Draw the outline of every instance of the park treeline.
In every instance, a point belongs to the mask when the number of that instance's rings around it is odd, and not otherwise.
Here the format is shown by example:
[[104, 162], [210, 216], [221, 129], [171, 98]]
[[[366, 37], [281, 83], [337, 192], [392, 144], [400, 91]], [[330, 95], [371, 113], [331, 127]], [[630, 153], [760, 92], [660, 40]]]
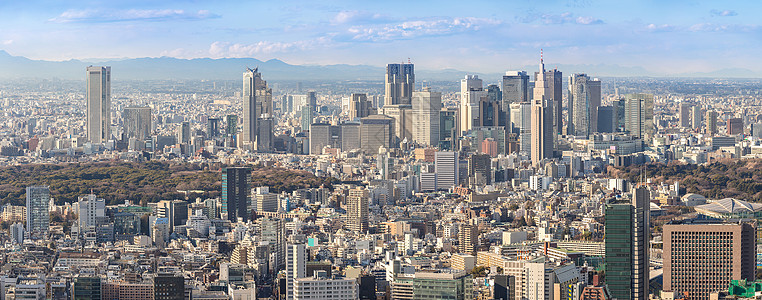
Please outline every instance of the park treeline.
[[[146, 205], [148, 203], [171, 199], [194, 199], [198, 197], [203, 199], [219, 197], [221, 190], [221, 164], [203, 164], [156, 162], [135, 163], [131, 162], [98, 162], [94, 163], [40, 164], [0, 167], [0, 201], [4, 204], [25, 205], [25, 187], [35, 185], [50, 185], [51, 195], [57, 204], [77, 201], [78, 197], [91, 192], [106, 200], [109, 205], [116, 204], [129, 200], [134, 204]], [[272, 192], [290, 191], [301, 188], [316, 187], [323, 185], [330, 186], [332, 179], [317, 177], [306, 171], [295, 170], [273, 167], [262, 167], [252, 166], [252, 187], [269, 186]], [[180, 191], [200, 191], [186, 194]]]
[[651, 163], [643, 165], [635, 165], [624, 168], [608, 167], [609, 175], [616, 178], [625, 178], [638, 183], [642, 171], [645, 171], [645, 177], [650, 179], [654, 182], [664, 182], [669, 183], [680, 182], [681, 192], [699, 194], [711, 199], [720, 199], [730, 197], [755, 202], [762, 202], [762, 159], [727, 159], [701, 165], [672, 162], [668, 164], [658, 163]]

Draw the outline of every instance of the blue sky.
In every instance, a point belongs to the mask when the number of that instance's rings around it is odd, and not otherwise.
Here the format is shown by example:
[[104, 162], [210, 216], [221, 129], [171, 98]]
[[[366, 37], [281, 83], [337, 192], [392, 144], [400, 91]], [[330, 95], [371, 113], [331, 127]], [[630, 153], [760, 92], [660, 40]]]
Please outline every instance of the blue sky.
[[37, 59], [54, 60], [169, 56], [183, 58], [212, 57], [251, 57], [263, 60], [275, 58], [294, 64], [365, 64], [381, 66], [387, 63], [412, 60], [417, 68], [432, 69], [450, 68], [482, 72], [499, 72], [537, 63], [540, 49], [544, 49], [546, 63], [639, 66], [651, 71], [667, 74], [715, 70], [725, 68], [745, 68], [762, 72], [762, 58], [757, 54], [762, 46], [761, 3], [757, 1], [599, 1], [589, 0], [567, 1], [370, 1], [203, 1], [199, 0], [125, 1], [33, 1], [1, 0], [0, 5], [0, 48], [12, 54]]

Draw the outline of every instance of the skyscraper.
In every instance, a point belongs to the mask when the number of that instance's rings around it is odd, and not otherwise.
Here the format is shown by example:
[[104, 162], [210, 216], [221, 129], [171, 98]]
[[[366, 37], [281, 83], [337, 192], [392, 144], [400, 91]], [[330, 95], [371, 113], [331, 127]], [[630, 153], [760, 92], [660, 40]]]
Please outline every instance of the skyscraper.
[[350, 190], [347, 200], [347, 228], [353, 232], [364, 233], [368, 231], [368, 225], [369, 212], [368, 210], [369, 194], [368, 190], [364, 188], [358, 188]]
[[460, 114], [460, 125], [459, 127], [462, 135], [472, 129], [475, 126], [480, 126], [480, 102], [484, 96], [485, 99], [487, 95], [483, 88], [483, 81], [476, 75], [466, 75], [464, 79], [461, 79], [460, 100], [459, 112]]
[[528, 102], [532, 99], [529, 98], [529, 77], [525, 71], [509, 71], [502, 77], [502, 95], [503, 107], [507, 107], [513, 103]]
[[267, 86], [267, 82], [263, 80], [261, 75], [258, 71], [258, 68], [252, 69], [248, 68], [243, 74], [243, 131], [242, 142], [253, 144], [257, 142], [257, 119], [263, 116], [272, 116], [272, 90]]
[[552, 105], [553, 101], [547, 100], [535, 100], [531, 107], [531, 162], [536, 165], [545, 159], [553, 158], [554, 148], [553, 120]]
[[227, 115], [226, 118], [226, 126], [225, 133], [230, 137], [235, 137], [238, 131], [238, 116], [236, 115]]
[[78, 203], [79, 207], [78, 216], [78, 225], [80, 232], [94, 231], [96, 226], [98, 226], [99, 218], [105, 218], [105, 212], [106, 204], [104, 199], [98, 198], [92, 194], [79, 197]]
[[270, 266], [274, 275], [277, 271], [285, 267], [286, 253], [286, 246], [284, 230], [285, 226], [282, 219], [266, 217], [261, 220], [261, 229], [260, 233], [262, 241], [267, 242], [270, 246], [270, 252], [275, 255], [274, 265]]
[[585, 74], [574, 74], [569, 77], [569, 95], [567, 133], [571, 135], [586, 137], [597, 130], [597, 109], [600, 105], [601, 99], [600, 81], [596, 79], [592, 80]]
[[694, 105], [691, 110], [691, 128], [695, 129], [699, 129], [702, 125], [703, 120], [703, 116], [702, 109], [700, 105]]
[[227, 220], [235, 223], [240, 216], [245, 223], [249, 218], [254, 205], [251, 203], [251, 169], [247, 167], [229, 167], [222, 170], [222, 193], [221, 213], [225, 215]]
[[680, 127], [685, 128], [689, 128], [691, 124], [690, 125], [690, 120], [691, 104], [686, 102], [681, 102], [679, 105], [679, 123]]
[[206, 128], [206, 132], [207, 138], [212, 139], [219, 137], [220, 131], [220, 125], [221, 119], [219, 118], [208, 118], [207, 121]]
[[440, 92], [433, 92], [427, 87], [422, 91], [413, 93], [412, 102], [412, 112], [413, 116], [412, 125], [412, 131], [413, 141], [422, 145], [435, 146], [439, 145], [440, 135], [440, 113], [442, 106]]
[[98, 144], [107, 142], [111, 137], [111, 90], [110, 86], [111, 80], [110, 75], [111, 67], [104, 67], [88, 66], [86, 72], [87, 74], [86, 79], [87, 83], [86, 96], [87, 109], [86, 130], [88, 141]]
[[349, 110], [349, 119], [354, 120], [360, 118], [366, 117], [371, 114], [372, 106], [370, 102], [367, 98], [366, 94], [353, 93], [350, 97]]
[[186, 121], [185, 121], [178, 125], [177, 130], [177, 142], [183, 144], [189, 144], [191, 140], [191, 132], [190, 123]]
[[743, 133], [744, 127], [744, 123], [743, 118], [729, 118], [726, 123], [726, 131], [727, 135], [735, 135]]
[[645, 187], [639, 187], [634, 190], [632, 203], [616, 204], [607, 204], [605, 208], [605, 240], [606, 282], [613, 298], [621, 299], [634, 299], [643, 300], [648, 299], [649, 284], [649, 254], [650, 226], [649, 222], [650, 216], [650, 193]]
[[588, 81], [588, 86], [590, 109], [590, 133], [597, 131], [598, 123], [598, 109], [601, 105], [602, 96], [601, 91], [601, 82], [598, 78], [594, 78]]
[[124, 108], [123, 112], [124, 132], [125, 139], [135, 138], [140, 141], [142, 141], [151, 136], [152, 127], [151, 122], [151, 107], [139, 107], [131, 106]]
[[552, 134], [561, 134], [563, 125], [562, 116], [562, 73], [556, 69], [546, 71], [541, 51], [541, 61], [539, 67], [539, 72], [535, 72], [535, 85], [533, 93], [533, 100], [546, 100], [549, 102], [545, 106], [549, 108], [549, 118], [552, 119]]
[[388, 148], [392, 145], [393, 133], [393, 119], [382, 115], [372, 115], [361, 119], [360, 132], [361, 149], [368, 154], [377, 154], [380, 147]]
[[707, 110], [706, 113], [705, 124], [706, 122], [706, 133], [710, 135], [713, 135], [718, 133], [717, 122], [718, 117], [718, 113], [716, 111], [712, 110]]
[[625, 97], [625, 130], [632, 136], [646, 140], [653, 136], [654, 131], [653, 114], [653, 95], [649, 94], [627, 94]]
[[409, 63], [407, 64], [388, 64], [386, 68], [385, 87], [384, 106], [389, 105], [410, 104], [415, 85], [414, 65]]
[[303, 101], [302, 101], [300, 109], [300, 122], [302, 131], [309, 131], [312, 123], [317, 111], [317, 99], [316, 92], [312, 91], [303, 97], [301, 97]]
[[48, 186], [31, 186], [26, 188], [26, 232], [30, 237], [45, 238], [48, 232], [50, 223], [50, 214], [49, 210], [50, 196], [50, 190]]
[[294, 298], [294, 279], [301, 278], [307, 277], [306, 264], [307, 258], [306, 249], [304, 244], [288, 244], [286, 254], [286, 299], [290, 300]]
[[664, 290], [689, 295], [690, 299], [709, 300], [711, 292], [727, 290], [730, 280], [747, 280], [751, 281], [755, 280], [756, 258], [756, 230], [751, 224], [737, 221], [733, 222], [725, 222], [709, 220], [675, 220], [663, 226], [663, 259], [664, 263], [663, 284]]
[[510, 116], [512, 131], [518, 135], [519, 139], [519, 151], [526, 154], [529, 154], [531, 149], [531, 140], [532, 124], [531, 120], [532, 116], [531, 111], [531, 106], [530, 102], [519, 102], [510, 104]]

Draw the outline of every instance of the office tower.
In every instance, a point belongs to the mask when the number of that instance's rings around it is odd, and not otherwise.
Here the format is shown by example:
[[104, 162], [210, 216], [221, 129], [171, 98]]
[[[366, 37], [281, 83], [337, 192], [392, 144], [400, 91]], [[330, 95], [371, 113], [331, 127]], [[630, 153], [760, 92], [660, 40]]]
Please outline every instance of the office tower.
[[309, 133], [310, 137], [310, 154], [317, 155], [322, 154], [323, 148], [327, 146], [334, 149], [341, 149], [342, 143], [342, 130], [341, 126], [332, 125], [325, 123], [317, 123], [310, 125], [311, 129]]
[[257, 133], [257, 142], [254, 146], [254, 151], [265, 153], [273, 151], [274, 133], [274, 120], [271, 116], [263, 115], [263, 117], [257, 120]]
[[97, 144], [106, 143], [111, 137], [111, 90], [110, 86], [111, 80], [110, 75], [111, 67], [103, 67], [89, 66], [86, 71], [87, 75], [86, 77], [87, 85], [86, 97], [87, 109], [86, 130], [88, 141]]
[[756, 230], [751, 224], [739, 221], [727, 222], [708, 220], [675, 220], [663, 226], [663, 259], [664, 263], [663, 284], [664, 290], [687, 295], [692, 299], [708, 300], [712, 292], [727, 290], [730, 280], [755, 280], [756, 258]]
[[231, 137], [235, 137], [238, 131], [238, 116], [236, 115], [227, 115], [226, 118], [226, 129], [225, 131], [226, 135], [230, 136]]
[[317, 98], [315, 92], [309, 92], [308, 94], [302, 97], [301, 105], [299, 109], [300, 111], [300, 123], [302, 131], [309, 131], [317, 111]]
[[462, 135], [476, 126], [480, 126], [481, 119], [479, 114], [480, 102], [484, 96], [485, 99], [487, 95], [483, 88], [483, 81], [476, 75], [466, 75], [464, 79], [461, 80], [460, 101], [459, 111], [460, 115], [460, 125], [459, 127]]
[[394, 131], [394, 135], [397, 139], [397, 142], [401, 142], [405, 140], [410, 141], [413, 139], [412, 134], [413, 126], [412, 105], [408, 104], [400, 104], [398, 105], [385, 105], [383, 109], [383, 114], [393, 119], [394, 123], [393, 127]]
[[78, 203], [79, 207], [78, 216], [78, 226], [81, 233], [86, 232], [95, 231], [95, 229], [100, 223], [104, 223], [102, 219], [106, 217], [105, 211], [106, 207], [105, 199], [99, 198], [92, 194], [79, 197]]
[[154, 279], [154, 300], [185, 300], [185, 281], [184, 277], [180, 276], [176, 276], [171, 274], [158, 274]]
[[412, 125], [412, 131], [413, 141], [421, 145], [436, 146], [439, 144], [440, 136], [440, 113], [442, 106], [440, 92], [433, 92], [427, 87], [422, 91], [413, 93], [412, 100], [412, 112], [413, 116]]
[[653, 114], [653, 95], [649, 94], [627, 94], [625, 97], [625, 130], [632, 136], [648, 141], [650, 140], [649, 138], [653, 136], [654, 131]]
[[191, 139], [190, 134], [191, 136], [191, 130], [189, 122], [185, 121], [178, 125], [177, 130], [177, 142], [183, 144], [189, 144]]
[[285, 226], [282, 219], [266, 217], [261, 220], [261, 226], [260, 237], [263, 242], [267, 242], [270, 246], [270, 250], [274, 257], [274, 265], [270, 266], [274, 274], [284, 267], [285, 267], [286, 247], [286, 238], [284, 232]]
[[267, 82], [263, 80], [261, 75], [258, 71], [258, 68], [252, 69], [248, 68], [243, 74], [243, 133], [242, 138], [244, 143], [256, 144], [257, 140], [257, 119], [263, 116], [272, 116], [272, 90], [267, 86]]
[[508, 107], [510, 104], [515, 103], [528, 102], [532, 100], [529, 97], [529, 77], [525, 71], [508, 71], [502, 78], [502, 102], [503, 107]]
[[718, 133], [718, 128], [717, 124], [718, 114], [716, 111], [712, 110], [707, 110], [706, 113], [705, 124], [706, 122], [706, 133], [710, 135], [713, 135]]
[[389, 148], [392, 146], [393, 132], [393, 119], [383, 115], [372, 115], [361, 119], [360, 131], [361, 149], [367, 154], [377, 154], [380, 147]]
[[268, 187], [264, 187], [257, 187], [254, 195], [256, 204], [255, 209], [258, 212], [278, 212], [278, 195], [270, 192]]
[[[294, 280], [294, 300], [351, 300], [362, 299], [359, 294], [358, 285], [358, 279], [354, 278], [342, 278], [330, 279], [330, 273], [323, 270], [315, 271], [314, 277], [299, 278]], [[371, 287], [375, 290], [375, 278], [368, 276], [372, 280]], [[375, 292], [374, 291], [372, 299], [375, 299]]]
[[742, 118], [729, 118], [727, 122], [726, 131], [727, 135], [735, 135], [743, 133], [744, 128], [744, 122]]
[[619, 99], [621, 100], [616, 100], [612, 101], [612, 105], [614, 112], [614, 132], [622, 132], [626, 130], [625, 127], [626, 127], [625, 122], [626, 122], [625, 113], [625, 103], [626, 103], [624, 99]]
[[468, 160], [468, 165], [469, 185], [475, 185], [482, 186], [492, 184], [492, 175], [491, 156], [487, 154], [472, 154]]
[[222, 169], [222, 194], [221, 213], [225, 215], [223, 218], [235, 223], [240, 217], [244, 222], [248, 221], [253, 207], [250, 203], [251, 199], [250, 195], [251, 191], [251, 169], [247, 167], [230, 167]]
[[142, 141], [151, 136], [152, 128], [151, 111], [151, 107], [137, 107], [132, 106], [124, 108], [123, 112], [124, 132], [124, 138], [128, 140], [132, 138]]
[[680, 103], [679, 104], [679, 126], [683, 128], [689, 128], [691, 124], [690, 122], [691, 104], [686, 102], [682, 102]]
[[702, 110], [700, 105], [694, 105], [691, 109], [691, 128], [695, 129], [699, 129], [700, 128], [703, 121], [703, 115]]
[[386, 68], [384, 106], [389, 105], [410, 104], [415, 85], [414, 65], [410, 63], [406, 64], [388, 64]]
[[473, 225], [465, 224], [462, 223], [458, 232], [459, 252], [468, 254], [475, 255], [479, 245], [479, 238], [478, 240], [479, 232], [478, 227]]
[[219, 137], [220, 129], [220, 125], [221, 119], [219, 118], [209, 118], [207, 119], [206, 134], [207, 138], [212, 139]]
[[648, 299], [649, 281], [650, 202], [650, 193], [646, 187], [638, 187], [633, 192], [633, 199], [631, 203], [617, 204], [607, 204], [605, 210], [605, 237], [606, 282], [613, 297], [619, 299]]
[[758, 139], [762, 139], [762, 123], [755, 123], [750, 126], [750, 135]]
[[368, 211], [369, 194], [368, 190], [363, 188], [357, 188], [355, 189], [349, 190], [349, 194], [347, 200], [347, 228], [353, 232], [364, 233], [368, 231], [369, 209]]
[[532, 163], [536, 165], [545, 159], [552, 158], [554, 150], [553, 120], [552, 105], [552, 101], [544, 100], [535, 100], [531, 107], [531, 138], [530, 153]]
[[459, 183], [459, 163], [458, 152], [442, 151], [437, 151], [435, 154], [435, 162], [436, 184], [437, 190], [448, 190]]
[[597, 132], [606, 133], [611, 133], [615, 131], [615, 125], [614, 106], [599, 106], [597, 109]]
[[344, 152], [355, 150], [361, 148], [361, 143], [360, 132], [361, 124], [352, 122], [350, 123], [344, 123], [340, 125], [341, 135], [341, 150]]
[[443, 150], [453, 149], [456, 142], [459, 131], [457, 128], [457, 109], [453, 109], [443, 108], [440, 112], [440, 119], [439, 123], [440, 127], [440, 131], [439, 138], [440, 142], [439, 147]]
[[304, 244], [288, 244], [286, 254], [286, 299], [290, 300], [294, 299], [294, 283], [295, 279], [307, 277], [306, 266], [307, 256], [305, 246]]
[[517, 134], [519, 141], [519, 151], [526, 154], [530, 154], [531, 144], [531, 106], [530, 102], [518, 102], [510, 104], [510, 117], [512, 132]]
[[349, 119], [352, 120], [369, 116], [371, 114], [372, 108], [370, 101], [368, 101], [366, 94], [353, 93], [350, 97], [349, 110]]
[[47, 235], [49, 227], [50, 215], [49, 209], [50, 197], [50, 190], [48, 186], [31, 186], [26, 188], [26, 231], [29, 237], [45, 238]]
[[488, 127], [501, 126], [506, 126], [506, 120], [507, 116], [504, 107], [508, 109], [508, 106], [502, 106], [502, 94], [498, 86], [493, 84], [494, 85], [488, 85], [486, 91], [486, 97], [481, 97], [479, 104], [478, 126]]
[[562, 73], [556, 69], [552, 70], [545, 70], [544, 62], [541, 54], [541, 61], [539, 67], [539, 72], [535, 72], [535, 84], [533, 92], [533, 101], [545, 100], [549, 101], [544, 105], [549, 108], [548, 116], [551, 120], [552, 127], [551, 134], [561, 134], [563, 125], [562, 114]]
[[598, 114], [597, 116], [598, 109], [601, 105], [602, 98], [601, 89], [601, 82], [598, 78], [594, 78], [588, 81], [588, 87], [590, 106], [590, 133], [595, 132], [597, 128], [598, 118]]
[[568, 130], [567, 134], [575, 136], [587, 137], [591, 132], [591, 121], [590, 117], [591, 113], [591, 95], [588, 84], [590, 78], [585, 74], [574, 74], [569, 77], [568, 100], [569, 98], [568, 111], [568, 120], [567, 124]]

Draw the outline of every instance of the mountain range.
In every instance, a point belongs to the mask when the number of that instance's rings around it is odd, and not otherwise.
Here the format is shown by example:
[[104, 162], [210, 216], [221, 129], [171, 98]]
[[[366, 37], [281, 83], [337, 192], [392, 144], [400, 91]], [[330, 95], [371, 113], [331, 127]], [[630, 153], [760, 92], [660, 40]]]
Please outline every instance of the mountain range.
[[[133, 80], [137, 79], [152, 80], [182, 79], [199, 80], [239, 80], [246, 67], [259, 67], [266, 80], [283, 81], [294, 80], [382, 80], [385, 68], [380, 66], [339, 64], [331, 65], [293, 65], [277, 59], [263, 61], [252, 58], [225, 58], [215, 59], [207, 58], [185, 59], [169, 57], [116, 59], [112, 60], [99, 60], [92, 62], [77, 60], [57, 61], [34, 60], [21, 56], [14, 56], [0, 49], [0, 78], [8, 79], [29, 78], [51, 79], [56, 78], [73, 80], [84, 79], [85, 67], [91, 65], [104, 65], [112, 67], [112, 75], [115, 80]], [[704, 77], [727, 78], [755, 78], [762, 77], [761, 73], [746, 69], [725, 69], [699, 73], [661, 74], [652, 72], [640, 67], [627, 67], [616, 65], [598, 64], [594, 65], [546, 64], [546, 68], [557, 68], [566, 74], [583, 72], [595, 77], [625, 77], [636, 76], [659, 77]], [[417, 81], [450, 81], [460, 79], [466, 74], [477, 74], [488, 82], [496, 81], [503, 75], [499, 73], [482, 73], [451, 69], [437, 70], [427, 70], [417, 69], [416, 73]], [[532, 65], [521, 68], [531, 73], [538, 69], [538, 65]]]

